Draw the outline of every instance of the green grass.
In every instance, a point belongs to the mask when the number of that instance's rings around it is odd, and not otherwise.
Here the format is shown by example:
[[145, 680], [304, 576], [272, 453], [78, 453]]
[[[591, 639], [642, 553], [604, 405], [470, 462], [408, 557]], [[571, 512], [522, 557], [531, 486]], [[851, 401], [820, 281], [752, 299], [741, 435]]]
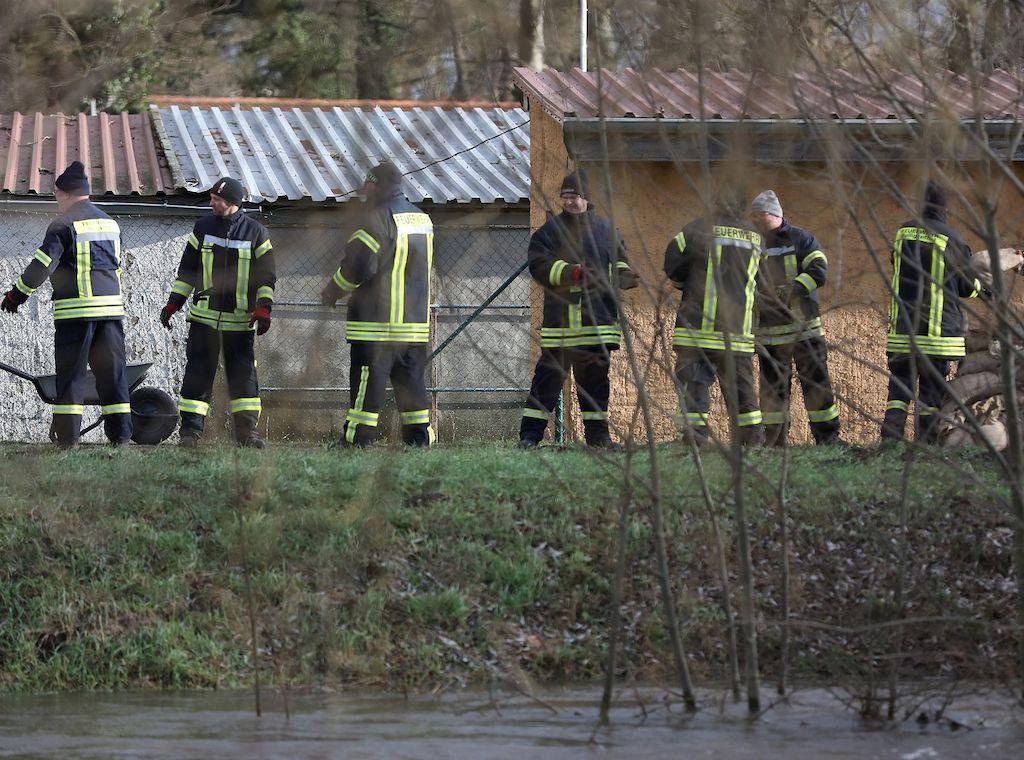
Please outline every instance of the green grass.
[[[66, 454], [42, 446], [0, 446], [0, 690], [30, 690], [237, 686], [250, 683], [257, 667], [272, 684], [378, 684], [393, 688], [431, 688], [489, 678], [515, 668], [541, 679], [588, 679], [600, 673], [607, 641], [606, 621], [625, 456], [592, 457], [580, 450], [519, 451], [503, 444], [482, 444], [422, 451], [273, 448], [258, 452], [212, 447], [189, 453], [169, 447], [112, 452], [90, 447]], [[911, 471], [910, 534], [914, 563], [906, 582], [911, 615], [951, 615], [940, 642], [927, 625], [907, 631], [908, 670], [988, 676], [1005, 669], [1013, 654], [1005, 623], [1013, 602], [1005, 486], [996, 467], [978, 452], [922, 454]], [[793, 606], [797, 618], [848, 628], [891, 618], [903, 451], [807, 449], [788, 452], [789, 504], [794, 556]], [[671, 572], [687, 650], [698, 678], [718, 679], [725, 673], [724, 622], [712, 532], [688, 449], [668, 444], [658, 450]], [[640, 453], [632, 464], [636, 510], [628, 530], [623, 673], [635, 677], [664, 677], [671, 661], [654, 570], [647, 455]], [[775, 497], [784, 456], [778, 451], [755, 451], [747, 458], [746, 487], [752, 525], [764, 667], [770, 671], [778, 641], [778, 526]], [[795, 665], [806, 676], [831, 677], [830, 662], [869, 669], [883, 638], [874, 632], [842, 633], [796, 627]], [[732, 561], [733, 514], [729, 462], [710, 452], [704, 462]], [[251, 592], [258, 631], [259, 660], [251, 661], [247, 599]], [[731, 563], [733, 594], [738, 593], [737, 568]]]

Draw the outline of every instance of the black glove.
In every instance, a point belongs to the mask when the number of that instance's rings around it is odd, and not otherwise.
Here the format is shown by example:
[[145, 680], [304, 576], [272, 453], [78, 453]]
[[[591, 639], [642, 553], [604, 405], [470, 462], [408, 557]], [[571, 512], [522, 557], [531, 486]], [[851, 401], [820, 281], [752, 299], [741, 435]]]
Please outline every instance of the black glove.
[[18, 309], [23, 301], [17, 299], [16, 292], [13, 288], [5, 293], [0, 309], [6, 312], [12, 313], [16, 313]]
[[171, 324], [171, 320], [174, 314], [178, 311], [180, 307], [172, 302], [168, 302], [162, 309], [159, 316], [160, 322], [164, 328], [168, 330], [172, 329]]
[[775, 292], [777, 300], [783, 305], [788, 306], [793, 296], [794, 290], [793, 284], [787, 283], [788, 284], [781, 285], [777, 287]]
[[633, 270], [626, 268], [619, 270], [619, 285], [620, 289], [625, 290], [636, 288], [639, 284], [639, 277]]
[[321, 304], [326, 307], [335, 308], [337, 302], [342, 296], [344, 291], [340, 288], [331, 280], [326, 285], [321, 292]]

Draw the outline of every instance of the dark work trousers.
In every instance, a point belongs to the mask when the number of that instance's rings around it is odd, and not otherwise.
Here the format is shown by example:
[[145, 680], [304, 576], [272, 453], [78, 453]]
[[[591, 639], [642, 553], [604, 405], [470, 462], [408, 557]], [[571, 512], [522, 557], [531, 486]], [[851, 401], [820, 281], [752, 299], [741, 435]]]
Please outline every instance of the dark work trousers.
[[525, 406], [520, 431], [520, 440], [541, 441], [548, 421], [555, 408], [570, 367], [575, 380], [579, 405], [584, 424], [585, 442], [590, 445], [600, 445], [609, 439], [608, 419], [610, 350], [606, 345], [572, 348], [542, 348], [532, 381], [530, 393]]
[[208, 412], [220, 354], [222, 348], [228, 388], [230, 396], [229, 410], [232, 414], [235, 440], [244, 441], [254, 436], [261, 409], [254, 351], [254, 331], [220, 331], [198, 323], [191, 322], [186, 347], [186, 364], [179, 402], [181, 421], [181, 433], [198, 437], [202, 434]]
[[340, 443], [357, 446], [369, 446], [377, 437], [379, 416], [386, 397], [387, 381], [391, 380], [399, 413], [403, 443], [415, 446], [426, 446], [433, 443], [434, 434], [430, 424], [430, 399], [426, 389], [425, 377], [428, 344], [352, 341], [350, 345], [350, 405], [344, 421]]
[[798, 380], [802, 390], [811, 432], [816, 444], [835, 443], [838, 439], [840, 422], [827, 365], [827, 347], [823, 337], [814, 337], [790, 343], [764, 346], [758, 344], [760, 375], [760, 400], [765, 432], [765, 443], [770, 446], [785, 446], [788, 438], [792, 377], [792, 366], [795, 362]]
[[129, 442], [132, 434], [131, 411], [126, 376], [126, 358], [122, 320], [56, 321], [55, 334], [56, 401], [53, 409], [53, 427], [59, 445], [70, 446], [79, 441], [84, 402], [91, 390], [86, 367], [91, 368], [95, 381], [95, 389], [104, 419], [104, 429], [107, 439], [116, 443]]
[[948, 358], [914, 354], [890, 354], [888, 358], [889, 376], [887, 404], [881, 429], [881, 438], [898, 440], [903, 439], [910, 403], [915, 401], [917, 422], [915, 434], [916, 439], [925, 443], [933, 443], [937, 440], [939, 416], [938, 412], [946, 387], [945, 379], [950, 370], [951, 362]]
[[[730, 352], [687, 347], [676, 347], [676, 365], [674, 374], [680, 398], [683, 436], [687, 438], [691, 437], [699, 443], [705, 443], [708, 438], [707, 424], [710, 407], [710, 386], [717, 378], [730, 415], [735, 418], [741, 445], [760, 445], [764, 438], [764, 428], [753, 381], [753, 354]], [[734, 383], [734, 394], [729, 391], [729, 384]]]

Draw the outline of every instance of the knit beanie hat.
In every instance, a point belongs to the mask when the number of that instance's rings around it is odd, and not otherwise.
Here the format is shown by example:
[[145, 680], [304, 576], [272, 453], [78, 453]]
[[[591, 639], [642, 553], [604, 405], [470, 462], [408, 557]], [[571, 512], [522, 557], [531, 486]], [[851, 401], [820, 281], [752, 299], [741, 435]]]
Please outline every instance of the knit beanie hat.
[[940, 184], [933, 180], [929, 180], [926, 185], [924, 193], [924, 209], [926, 212], [930, 210], [940, 211], [944, 211], [948, 205], [948, 201], [946, 189]]
[[239, 181], [229, 177], [223, 177], [214, 184], [210, 191], [211, 195], [216, 195], [226, 201], [231, 205], [237, 206], [241, 206], [244, 200], [246, 192], [245, 189]]
[[783, 217], [783, 211], [779, 200], [776, 194], [773, 190], [769, 189], [761, 192], [754, 198], [751, 204], [751, 210], [754, 212], [761, 212], [773, 215], [779, 217]]
[[58, 176], [54, 183], [56, 187], [65, 192], [74, 195], [88, 195], [90, 191], [89, 181], [85, 173], [85, 168], [81, 161], [75, 160], [67, 167], [63, 173]]
[[574, 193], [586, 199], [590, 199], [590, 185], [588, 177], [585, 170], [580, 168], [567, 175], [563, 180], [559, 194]]
[[402, 186], [402, 174], [398, 167], [388, 161], [383, 161], [369, 170], [366, 175], [365, 182], [375, 184], [383, 191], [389, 191]]

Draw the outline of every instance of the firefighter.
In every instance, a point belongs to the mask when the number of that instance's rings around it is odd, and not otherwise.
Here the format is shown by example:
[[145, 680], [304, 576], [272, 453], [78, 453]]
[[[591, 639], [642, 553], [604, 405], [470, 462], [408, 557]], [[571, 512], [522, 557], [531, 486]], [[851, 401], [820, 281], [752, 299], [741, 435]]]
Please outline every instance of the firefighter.
[[235, 440], [240, 447], [263, 448], [264, 442], [255, 432], [261, 409], [254, 351], [254, 335], [264, 335], [270, 328], [276, 276], [273, 249], [267, 228], [241, 211], [246, 189], [237, 180], [226, 176], [215, 183], [210, 194], [210, 207], [213, 213], [199, 220], [188, 239], [168, 301], [160, 313], [160, 324], [170, 330], [173, 315], [184, 306], [190, 294], [194, 294], [188, 316], [189, 330], [186, 348], [186, 366], [179, 399], [180, 429], [179, 445], [188, 448], [195, 447], [203, 433], [220, 355], [223, 351]]
[[628, 265], [625, 246], [621, 234], [593, 210], [588, 176], [580, 169], [565, 176], [560, 189], [561, 214], [551, 218], [532, 235], [528, 250], [529, 269], [532, 276], [544, 289], [544, 304], [540, 338], [541, 350], [521, 422], [519, 447], [535, 448], [541, 440], [570, 368], [574, 376], [587, 446], [614, 450], [619, 446], [610, 438], [608, 422], [610, 352], [618, 348], [621, 337], [615, 288], [628, 289], [638, 286], [638, 279]]
[[405, 198], [400, 170], [391, 162], [382, 162], [368, 171], [361, 191], [367, 206], [346, 245], [340, 265], [321, 293], [322, 304], [333, 308], [341, 297], [349, 296], [345, 339], [350, 343], [350, 402], [336, 446], [366, 447], [374, 442], [389, 377], [394, 389], [404, 443], [414, 446], [427, 446], [434, 442], [425, 377], [430, 334], [429, 315], [429, 287], [433, 254], [433, 229], [430, 217]]
[[121, 262], [121, 234], [118, 224], [89, 200], [89, 182], [82, 163], [74, 160], [56, 180], [54, 192], [60, 215], [47, 229], [42, 243], [22, 275], [4, 295], [1, 309], [14, 314], [48, 277], [53, 289], [55, 340], [56, 402], [53, 407], [53, 430], [58, 445], [65, 448], [78, 447], [87, 379], [87, 366], [92, 369], [104, 419], [104, 432], [112, 445], [128, 445], [132, 435], [131, 411], [126, 376], [126, 359], [123, 326], [124, 310], [120, 286]]
[[707, 442], [711, 383], [717, 378], [739, 441], [743, 445], [759, 445], [763, 440], [762, 418], [753, 382], [754, 335], [753, 330], [754, 293], [762, 249], [762, 236], [742, 222], [743, 200], [729, 189], [717, 193], [711, 214], [689, 223], [668, 245], [665, 253], [664, 270], [673, 286], [681, 291], [673, 335], [676, 363], [674, 375], [680, 399], [679, 423], [684, 438], [700, 445]]
[[755, 227], [763, 235], [764, 245], [758, 277], [757, 304], [760, 321], [755, 332], [760, 369], [760, 400], [766, 443], [773, 446], [785, 446], [788, 438], [792, 367], [795, 363], [813, 438], [816, 444], [838, 443], [840, 422], [827, 365], [827, 349], [823, 333], [818, 298], [818, 289], [825, 284], [828, 263], [820, 244], [808, 231], [792, 225], [784, 218], [781, 205], [774, 191], [766, 190], [756, 196], [751, 205], [751, 217]]
[[959, 299], [975, 297], [981, 292], [981, 284], [972, 271], [969, 247], [947, 222], [947, 196], [945, 188], [933, 180], [925, 186], [921, 218], [907, 222], [897, 231], [891, 254], [893, 270], [887, 350], [889, 372], [888, 397], [881, 429], [882, 439], [902, 440], [910, 403], [914, 401], [916, 439], [932, 444], [937, 438], [938, 410], [951, 364], [965, 355], [966, 325]]

